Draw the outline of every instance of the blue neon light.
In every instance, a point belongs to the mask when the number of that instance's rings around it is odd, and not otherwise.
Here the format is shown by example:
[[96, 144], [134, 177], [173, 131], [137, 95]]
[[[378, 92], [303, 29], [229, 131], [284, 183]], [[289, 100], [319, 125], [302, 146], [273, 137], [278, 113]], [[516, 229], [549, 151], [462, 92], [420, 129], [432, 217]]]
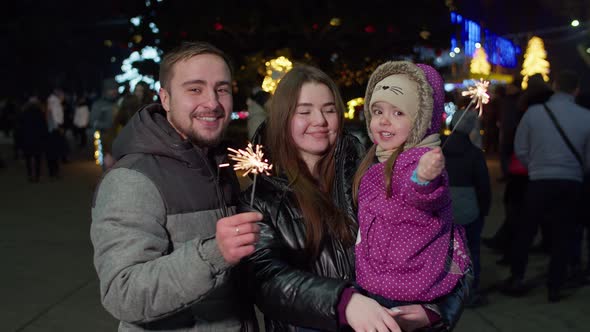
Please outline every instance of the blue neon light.
[[458, 47], [463, 48], [466, 56], [473, 56], [476, 48], [476, 43], [482, 44], [488, 56], [488, 61], [493, 64], [499, 65], [508, 68], [514, 68], [518, 65], [517, 57], [521, 52], [520, 48], [508, 39], [499, 36], [490, 32], [486, 28], [484, 31], [484, 42], [482, 42], [482, 30], [479, 24], [469, 19], [464, 19], [461, 15], [451, 12], [451, 24], [459, 26], [459, 40], [453, 35], [450, 41], [451, 49]]

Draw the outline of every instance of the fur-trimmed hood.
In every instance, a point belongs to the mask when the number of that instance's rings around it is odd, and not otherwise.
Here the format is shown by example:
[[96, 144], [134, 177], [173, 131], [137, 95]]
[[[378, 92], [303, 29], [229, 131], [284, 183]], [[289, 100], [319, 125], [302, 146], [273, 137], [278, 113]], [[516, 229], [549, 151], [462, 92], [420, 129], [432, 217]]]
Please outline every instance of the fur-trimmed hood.
[[426, 136], [439, 132], [441, 127], [441, 119], [444, 109], [444, 81], [438, 72], [430, 66], [423, 64], [416, 64], [406, 61], [390, 61], [381, 65], [374, 71], [369, 80], [366, 91], [365, 97], [364, 112], [366, 121], [367, 131], [371, 139], [373, 138], [369, 128], [371, 117], [369, 106], [371, 98], [377, 83], [389, 76], [397, 74], [405, 74], [417, 83], [419, 100], [418, 113], [415, 119], [412, 130], [405, 145], [405, 149], [415, 146], [423, 140]]

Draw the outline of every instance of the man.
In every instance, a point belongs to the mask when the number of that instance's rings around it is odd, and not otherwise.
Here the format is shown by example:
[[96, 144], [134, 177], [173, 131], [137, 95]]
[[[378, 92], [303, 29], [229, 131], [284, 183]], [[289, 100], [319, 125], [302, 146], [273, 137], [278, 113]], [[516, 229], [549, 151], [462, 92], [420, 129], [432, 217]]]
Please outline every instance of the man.
[[48, 124], [49, 128], [48, 127], [49, 133], [53, 131], [60, 128], [64, 122], [64, 109], [63, 104], [65, 99], [65, 95], [64, 91], [60, 88], [55, 88], [52, 92], [47, 99]]
[[[502, 290], [509, 295], [522, 295], [526, 290], [522, 282], [526, 268], [528, 257], [528, 249], [534, 238], [538, 223], [547, 218], [552, 242], [547, 284], [549, 302], [556, 302], [560, 300], [560, 291], [566, 278], [568, 259], [571, 255], [571, 251], [578, 214], [582, 207], [581, 199], [583, 175], [584, 171], [574, 155], [568, 147], [546, 110], [543, 104], [536, 104], [528, 108], [517, 129], [515, 141], [515, 151], [517, 158], [527, 167], [530, 180], [525, 197], [525, 220], [518, 225], [513, 244], [511, 268], [511, 275]], [[545, 104], [551, 111], [573, 145], [586, 161], [590, 160], [590, 111], [575, 104], [574, 99], [579, 90], [579, 78], [575, 72], [565, 71], [558, 75], [554, 83], [555, 93]]]
[[91, 238], [95, 249], [94, 263], [100, 279], [102, 303], [111, 314], [120, 320], [119, 331], [170, 330], [195, 331], [257, 331], [252, 304], [242, 295], [245, 290], [234, 266], [244, 257], [253, 252], [259, 229], [256, 224], [263, 216], [253, 212], [234, 214], [239, 188], [235, 174], [230, 168], [218, 168], [219, 164], [226, 161], [225, 149], [218, 145], [229, 122], [233, 104], [231, 92], [231, 69], [225, 54], [213, 46], [205, 43], [185, 43], [165, 56], [160, 68], [160, 104], [151, 104], [136, 113], [115, 140], [113, 151], [117, 163], [105, 175], [97, 190], [92, 210]]
[[118, 84], [114, 78], [108, 78], [103, 81], [102, 92], [102, 96], [93, 103], [91, 107], [89, 122], [89, 126], [95, 131], [99, 131], [103, 144], [103, 164], [102, 162], [103, 171], [105, 171], [112, 167], [114, 162], [111, 152], [111, 145], [112, 143], [105, 134], [112, 128], [115, 114], [117, 109], [117, 105], [116, 101], [118, 96]]
[[65, 92], [60, 88], [55, 88], [47, 100], [47, 123], [49, 135], [47, 138], [46, 147], [46, 158], [49, 176], [54, 179], [60, 178], [60, 160], [66, 159], [67, 145], [63, 126], [64, 124], [64, 109], [63, 104], [65, 100]]
[[496, 91], [499, 96], [499, 140], [500, 162], [502, 174], [501, 180], [507, 180], [509, 174], [508, 167], [513, 150], [515, 133], [522, 114], [518, 113], [517, 103], [520, 92], [519, 87], [519, 82], [511, 82], [505, 86], [499, 86]]

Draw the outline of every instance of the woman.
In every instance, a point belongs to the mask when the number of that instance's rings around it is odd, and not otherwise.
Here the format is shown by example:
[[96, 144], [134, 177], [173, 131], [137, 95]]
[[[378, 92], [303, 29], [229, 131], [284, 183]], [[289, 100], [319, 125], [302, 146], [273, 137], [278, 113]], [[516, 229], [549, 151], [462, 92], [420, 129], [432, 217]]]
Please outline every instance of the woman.
[[[434, 318], [439, 307], [435, 305], [426, 310], [421, 305], [400, 306], [401, 312], [381, 307], [377, 302], [356, 292], [353, 287], [354, 273], [354, 243], [358, 226], [352, 198], [352, 179], [363, 150], [360, 142], [343, 131], [344, 106], [335, 83], [319, 69], [307, 66], [299, 66], [288, 72], [279, 84], [270, 104], [270, 112], [265, 134], [266, 154], [274, 165], [274, 175], [258, 177], [253, 207], [249, 207], [250, 189], [243, 193], [241, 208], [245, 210], [254, 209], [264, 214], [257, 250], [244, 262], [257, 305], [264, 314], [266, 331], [300, 331], [310, 329], [333, 331], [349, 326], [358, 331], [400, 331], [400, 327], [407, 331], [430, 325], [427, 312]], [[436, 326], [453, 326], [460, 312], [461, 304], [453, 308], [441, 307], [443, 319]], [[450, 296], [463, 295], [464, 290], [460, 289]]]

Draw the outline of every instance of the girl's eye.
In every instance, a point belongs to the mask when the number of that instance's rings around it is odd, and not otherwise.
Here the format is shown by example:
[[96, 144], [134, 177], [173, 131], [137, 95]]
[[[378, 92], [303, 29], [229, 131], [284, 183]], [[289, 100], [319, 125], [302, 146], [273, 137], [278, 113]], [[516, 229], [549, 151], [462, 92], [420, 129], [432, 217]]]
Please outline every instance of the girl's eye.
[[399, 111], [395, 111], [394, 114], [396, 116], [402, 116], [405, 114], [403, 112]]
[[304, 115], [312, 113], [311, 112], [310, 110], [302, 109], [298, 110], [295, 112], [298, 114]]
[[327, 113], [335, 113], [336, 111], [336, 109], [334, 108], [330, 108], [322, 110], [322, 112]]
[[373, 109], [372, 112], [374, 115], [378, 115], [382, 114], [382, 111], [379, 109]]

